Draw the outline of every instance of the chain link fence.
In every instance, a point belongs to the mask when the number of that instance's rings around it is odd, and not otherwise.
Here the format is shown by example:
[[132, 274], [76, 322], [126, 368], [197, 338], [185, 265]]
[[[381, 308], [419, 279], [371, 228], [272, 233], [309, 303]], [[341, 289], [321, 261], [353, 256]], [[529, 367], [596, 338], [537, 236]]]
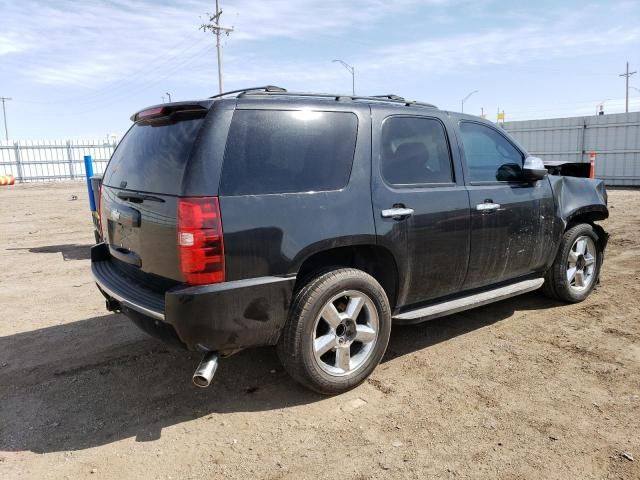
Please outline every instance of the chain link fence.
[[85, 174], [84, 155], [91, 155], [93, 163], [94, 174], [102, 174], [117, 144], [116, 140], [106, 140], [24, 141], [9, 143], [0, 143], [0, 175], [13, 175], [17, 182], [27, 182], [83, 179]]

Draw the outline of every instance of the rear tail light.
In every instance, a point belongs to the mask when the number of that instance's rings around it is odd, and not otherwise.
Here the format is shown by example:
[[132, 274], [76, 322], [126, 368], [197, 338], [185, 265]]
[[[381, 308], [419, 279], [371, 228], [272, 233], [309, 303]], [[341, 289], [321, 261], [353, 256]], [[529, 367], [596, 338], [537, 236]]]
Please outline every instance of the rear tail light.
[[135, 121], [149, 119], [163, 116], [167, 113], [167, 109], [163, 107], [155, 107], [140, 112], [135, 115]]
[[178, 244], [181, 270], [186, 282], [190, 284], [206, 284], [224, 282], [225, 278], [224, 248], [222, 224], [218, 199], [217, 197], [191, 197], [179, 199], [178, 208]]

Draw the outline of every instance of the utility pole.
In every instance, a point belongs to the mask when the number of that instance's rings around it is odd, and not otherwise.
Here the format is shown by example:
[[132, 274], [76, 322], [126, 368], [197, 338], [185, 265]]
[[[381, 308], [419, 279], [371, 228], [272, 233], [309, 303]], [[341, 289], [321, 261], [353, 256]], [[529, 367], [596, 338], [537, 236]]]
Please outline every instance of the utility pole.
[[208, 13], [210, 23], [205, 23], [199, 28], [206, 32], [208, 30], [215, 34], [216, 36], [217, 59], [218, 69], [219, 93], [222, 94], [223, 92], [222, 57], [220, 39], [221, 34], [229, 35], [230, 33], [234, 31], [233, 27], [229, 28], [220, 25], [220, 19], [222, 12], [219, 7], [219, 1], [216, 0], [216, 13], [212, 15]]
[[638, 72], [637, 71], [629, 72], [629, 62], [626, 62], [626, 73], [621, 74], [618, 76], [625, 77], [626, 77], [626, 83], [625, 96], [626, 100], [625, 107], [625, 112], [628, 113], [629, 109], [629, 77], [634, 74]]
[[5, 102], [8, 101], [12, 100], [12, 98], [6, 97], [0, 97], [0, 100], [2, 103], [3, 114], [5, 131], [5, 138], [8, 145], [9, 138], [8, 135], [8, 129], [6, 115], [6, 111]]

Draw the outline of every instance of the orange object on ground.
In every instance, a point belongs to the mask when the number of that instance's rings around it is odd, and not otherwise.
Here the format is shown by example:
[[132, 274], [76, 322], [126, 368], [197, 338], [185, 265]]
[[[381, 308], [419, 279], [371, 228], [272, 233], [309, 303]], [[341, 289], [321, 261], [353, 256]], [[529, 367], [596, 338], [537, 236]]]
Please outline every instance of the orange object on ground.
[[595, 178], [595, 166], [596, 152], [592, 150], [589, 154], [590, 163], [589, 178]]
[[15, 183], [15, 177], [12, 175], [3, 175], [5, 176], [0, 176], [0, 186], [9, 185], [14, 185]]

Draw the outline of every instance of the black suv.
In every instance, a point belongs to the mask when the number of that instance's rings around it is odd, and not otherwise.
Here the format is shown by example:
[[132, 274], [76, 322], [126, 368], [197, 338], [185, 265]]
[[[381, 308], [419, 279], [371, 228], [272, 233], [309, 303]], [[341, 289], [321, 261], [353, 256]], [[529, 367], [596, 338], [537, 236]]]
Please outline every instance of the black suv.
[[123, 312], [145, 331], [205, 355], [193, 378], [198, 387], [210, 384], [219, 358], [248, 347], [275, 345], [285, 369], [305, 386], [327, 395], [342, 392], [362, 382], [383, 358], [393, 323], [416, 323], [537, 289], [562, 301], [577, 302], [586, 298], [598, 281], [608, 234], [594, 222], [608, 217], [604, 184], [598, 180], [548, 175], [541, 160], [531, 156], [498, 126], [477, 117], [440, 110], [429, 104], [407, 101], [398, 96], [362, 97], [288, 92], [274, 86], [226, 93], [203, 101], [169, 103], [142, 110], [132, 117], [134, 123], [113, 154], [102, 180], [99, 204], [101, 242], [92, 249], [92, 272], [110, 311]]

